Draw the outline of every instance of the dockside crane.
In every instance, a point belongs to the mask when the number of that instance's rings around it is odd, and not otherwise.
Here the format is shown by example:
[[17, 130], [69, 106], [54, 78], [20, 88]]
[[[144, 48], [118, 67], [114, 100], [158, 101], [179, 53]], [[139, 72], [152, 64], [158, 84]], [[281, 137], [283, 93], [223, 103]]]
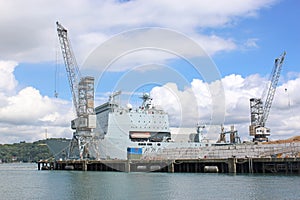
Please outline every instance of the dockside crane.
[[75, 130], [71, 143], [68, 156], [69, 158], [73, 157], [79, 150], [80, 159], [87, 158], [89, 157], [89, 150], [88, 146], [91, 140], [92, 136], [91, 134], [94, 128], [96, 128], [96, 117], [94, 109], [94, 77], [89, 76], [81, 77], [81, 75], [68, 37], [68, 33], [67, 29], [62, 26], [59, 22], [56, 22], [57, 27], [57, 31], [62, 53], [67, 73], [70, 89], [71, 89], [73, 105], [75, 109], [76, 113], [76, 119], [71, 121], [71, 128]]
[[283, 52], [283, 54], [279, 56], [279, 57], [275, 59], [274, 66], [267, 85], [263, 93], [261, 98], [251, 98], [250, 101], [250, 107], [251, 123], [249, 127], [249, 130], [250, 136], [254, 136], [253, 141], [256, 142], [264, 142], [268, 141], [268, 136], [270, 136], [270, 129], [266, 127], [265, 126], [265, 125], [267, 121], [274, 97], [276, 89], [279, 79], [283, 63], [285, 58], [286, 52]]

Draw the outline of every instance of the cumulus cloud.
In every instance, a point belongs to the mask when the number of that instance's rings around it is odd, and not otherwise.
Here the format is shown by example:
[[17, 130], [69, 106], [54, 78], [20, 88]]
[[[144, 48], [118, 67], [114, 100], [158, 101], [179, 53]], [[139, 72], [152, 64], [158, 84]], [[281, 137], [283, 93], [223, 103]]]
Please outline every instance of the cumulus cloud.
[[0, 51], [1, 59], [10, 59], [24, 62], [41, 61], [48, 61], [54, 58], [52, 50], [58, 42], [56, 34], [55, 21], [60, 20], [70, 29], [70, 36], [74, 45], [75, 52], [80, 64], [87, 57], [91, 50], [114, 34], [131, 29], [143, 27], [161, 27], [174, 29], [194, 38], [206, 48], [209, 55], [219, 51], [233, 50], [236, 46], [232, 39], [202, 32], [206, 28], [216, 28], [230, 26], [234, 24], [242, 18], [256, 17], [259, 10], [273, 5], [278, 1], [274, 0], [264, 0], [260, 1], [252, 0], [239, 1], [235, 0], [230, 0], [225, 2], [208, 0], [204, 1], [191, 0], [183, 3], [181, 0], [163, 1], [155, 0], [149, 1], [145, 0], [129, 1], [124, 2], [112, 0], [100, 1], [75, 1], [64, 0], [57, 3], [49, 0], [38, 2], [32, 0], [26, 1], [1, 1], [0, 2], [0, 10], [1, 14], [0, 25], [1, 29], [0, 36]]
[[0, 61], [0, 93], [8, 93], [13, 92], [17, 84], [18, 84], [13, 74], [14, 68], [16, 67], [17, 63], [13, 61]]
[[[152, 89], [151, 94], [154, 99], [154, 103], [158, 106], [163, 108], [170, 114], [170, 123], [172, 126], [195, 127], [198, 122], [209, 124], [211, 123], [212, 102], [211, 97], [211, 93], [209, 85], [201, 80], [194, 79], [189, 86], [183, 90], [179, 90], [174, 83], [168, 83], [161, 87], [156, 87]], [[222, 78], [225, 95], [225, 107], [224, 112], [225, 116], [224, 125], [229, 130], [230, 125], [235, 125], [242, 139], [250, 139], [248, 132], [248, 127], [250, 123], [250, 112], [249, 99], [254, 97], [258, 98], [261, 97], [263, 89], [267, 82], [267, 80], [257, 74], [246, 77], [240, 75], [232, 74]], [[267, 123], [272, 132], [271, 139], [285, 138], [298, 135], [300, 130], [299, 119], [297, 115], [300, 111], [300, 96], [296, 89], [300, 87], [300, 75], [296, 78], [288, 81], [279, 86], [275, 95], [274, 100]], [[217, 139], [220, 128], [216, 128], [214, 123], [214, 130], [208, 137]]]
[[64, 100], [51, 98], [47, 96], [42, 96], [38, 90], [32, 87], [27, 87], [18, 89], [18, 84], [13, 73], [17, 63], [9, 61], [1, 61], [0, 64], [0, 120], [0, 143], [5, 143], [18, 142], [21, 140], [26, 140], [33, 141], [44, 138], [44, 133], [47, 128], [50, 137], [59, 136], [71, 137], [71, 130], [69, 130], [69, 123], [73, 115], [74, 116], [71, 103]]
[[[113, 37], [97, 47], [90, 55], [83, 65], [84, 68], [95, 69], [98, 71], [126, 71], [126, 69], [132, 69], [132, 66], [136, 66], [147, 63], [157, 63], [164, 64], [172, 58], [176, 58], [178, 59], [183, 58], [195, 65], [200, 65], [200, 62], [211, 62], [210, 58], [207, 54], [206, 50], [192, 39], [183, 34], [170, 29], [156, 28], [144, 28], [142, 29], [137, 29], [124, 32]], [[216, 45], [211, 44], [210, 50], [214, 52]], [[218, 45], [222, 47], [222, 42], [218, 41]]]

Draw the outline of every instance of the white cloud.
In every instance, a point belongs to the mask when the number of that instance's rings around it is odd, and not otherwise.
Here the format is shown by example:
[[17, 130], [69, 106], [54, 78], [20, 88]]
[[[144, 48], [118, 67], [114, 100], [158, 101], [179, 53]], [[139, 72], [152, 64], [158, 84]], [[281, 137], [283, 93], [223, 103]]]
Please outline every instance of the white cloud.
[[245, 45], [244, 43], [245, 48], [258, 48], [259, 47], [257, 43], [259, 40], [258, 38], [249, 38], [245, 43]]
[[201, 30], [208, 28], [217, 28], [235, 24], [239, 19], [257, 16], [258, 11], [275, 4], [276, 0], [265, 0], [259, 1], [253, 0], [237, 1], [239, 0], [219, 1], [213, 1], [209, 0], [201, 1], [194, 0], [183, 2], [179, 0], [167, 0], [163, 1], [155, 0], [150, 1], [144, 0], [139, 0], [122, 3], [114, 0], [99, 1], [72, 1], [66, 0], [55, 2], [48, 0], [40, 2], [31, 0], [27, 1], [8, 1], [0, 0], [0, 14], [1, 12], [0, 25], [1, 29], [0, 36], [0, 41], [1, 45], [0, 50], [1, 59], [10, 60], [16, 60], [20, 62], [43, 61], [54, 60], [53, 50], [58, 42], [56, 34], [55, 21], [60, 20], [70, 31], [70, 37], [72, 41], [75, 52], [80, 64], [86, 58], [91, 50], [104, 41], [112, 35], [130, 29], [144, 27], [161, 27], [174, 29], [197, 39], [194, 39], [205, 47], [210, 54], [214, 54], [215, 52], [231, 50], [235, 48], [235, 44], [231, 38], [226, 38], [212, 34], [204, 34]]
[[0, 106], [0, 139], [1, 143], [19, 142], [21, 140], [26, 140], [33, 141], [44, 138], [45, 129], [48, 129], [49, 135], [50, 137], [59, 136], [61, 137], [66, 136], [71, 137], [72, 133], [69, 129], [69, 123], [73, 115], [71, 102], [69, 102], [59, 99], [50, 98], [46, 96], [42, 96], [38, 90], [32, 87], [27, 87], [19, 89], [13, 73], [17, 63], [9, 61], [0, 61]]
[[[231, 49], [235, 49], [235, 44], [229, 40], [225, 41], [222, 39], [215, 36], [211, 37], [200, 37], [196, 35], [193, 38], [197, 40], [201, 40], [210, 48], [205, 49], [194, 40], [181, 33], [169, 29], [155, 28], [147, 28], [143, 29], [137, 29], [129, 31], [116, 35], [97, 47], [90, 55], [83, 64], [83, 68], [89, 70], [89, 74], [93, 74], [94, 78], [100, 76], [99, 72], [108, 71], [114, 71], [115, 72], [133, 70], [140, 70], [139, 66], [143, 66], [152, 64], [152, 66], [165, 65], [170, 62], [179, 61], [180, 59], [190, 63], [197, 68], [201, 68], [201, 66], [210, 65], [214, 65], [209, 55], [207, 55], [207, 50], [211, 53], [222, 50], [217, 48], [222, 48], [227, 45]], [[201, 72], [205, 73], [207, 72], [204, 68]], [[143, 70], [147, 70], [144, 67]]]
[[[152, 89], [151, 94], [154, 99], [154, 103], [165, 109], [170, 114], [170, 124], [173, 126], [183, 125], [182, 126], [194, 127], [199, 122], [203, 122], [210, 123], [210, 116], [212, 111], [212, 107], [209, 86], [201, 80], [196, 79], [192, 81], [191, 85], [183, 90], [179, 90], [174, 83], [169, 83], [161, 87], [156, 87]], [[239, 75], [232, 74], [221, 79], [222, 81], [225, 93], [225, 126], [228, 130], [230, 125], [235, 125], [243, 139], [251, 139], [248, 135], [248, 127], [250, 123], [250, 118], [249, 99], [255, 97], [260, 98], [266, 82], [266, 80], [258, 75], [252, 75], [245, 78]], [[271, 139], [285, 138], [300, 134], [299, 133], [300, 129], [298, 112], [300, 112], [300, 95], [297, 90], [300, 86], [300, 78], [299, 75], [296, 79], [290, 80], [278, 87], [270, 113], [267, 125], [272, 130]], [[211, 138], [215, 138], [217, 140], [217, 133], [208, 136]]]
[[0, 93], [7, 92], [12, 92], [15, 88], [18, 83], [17, 82], [15, 79], [14, 75], [13, 74], [15, 66], [16, 68], [17, 63], [13, 61], [0, 61]]

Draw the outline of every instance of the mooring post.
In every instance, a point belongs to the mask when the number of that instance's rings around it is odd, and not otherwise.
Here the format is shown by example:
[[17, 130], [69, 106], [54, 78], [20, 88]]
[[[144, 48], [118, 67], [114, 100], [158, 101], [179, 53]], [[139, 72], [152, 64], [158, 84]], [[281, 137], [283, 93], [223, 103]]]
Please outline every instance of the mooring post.
[[228, 158], [228, 172], [231, 173], [236, 173], [236, 158], [234, 157], [230, 158]]

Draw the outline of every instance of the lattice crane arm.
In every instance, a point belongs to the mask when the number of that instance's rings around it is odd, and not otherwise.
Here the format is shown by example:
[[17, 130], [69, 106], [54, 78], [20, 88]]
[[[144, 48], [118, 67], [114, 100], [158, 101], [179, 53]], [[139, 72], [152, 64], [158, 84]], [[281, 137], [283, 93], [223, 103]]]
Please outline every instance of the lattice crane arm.
[[56, 22], [57, 27], [57, 31], [59, 40], [66, 69], [69, 83], [72, 95], [74, 108], [75, 108], [77, 116], [79, 116], [78, 93], [78, 81], [80, 78], [80, 72], [73, 52], [71, 46], [70, 42], [68, 38], [68, 33], [67, 29], [62, 26], [59, 22]]
[[264, 127], [269, 115], [270, 110], [274, 97], [277, 85], [278, 85], [278, 83], [283, 63], [285, 58], [286, 52], [283, 52], [283, 54], [279, 56], [279, 57], [275, 59], [274, 66], [272, 72], [270, 76], [269, 83], [267, 86], [267, 90], [265, 90], [264, 95], [263, 93], [262, 100], [264, 97], [266, 93], [267, 95], [265, 99], [263, 110], [263, 114], [261, 119], [260, 124]]
[[68, 31], [58, 22], [56, 22], [58, 36], [63, 56], [68, 78], [73, 100], [74, 107], [76, 111], [77, 117], [71, 121], [71, 128], [76, 130], [73, 134], [73, 138], [70, 147], [69, 152], [69, 156], [73, 155], [75, 147], [78, 146], [79, 150], [79, 157], [82, 159], [89, 156], [89, 144], [91, 140], [92, 135], [91, 134], [92, 130], [96, 128], [96, 116], [94, 110], [94, 77], [87, 76], [82, 78], [68, 37]]

